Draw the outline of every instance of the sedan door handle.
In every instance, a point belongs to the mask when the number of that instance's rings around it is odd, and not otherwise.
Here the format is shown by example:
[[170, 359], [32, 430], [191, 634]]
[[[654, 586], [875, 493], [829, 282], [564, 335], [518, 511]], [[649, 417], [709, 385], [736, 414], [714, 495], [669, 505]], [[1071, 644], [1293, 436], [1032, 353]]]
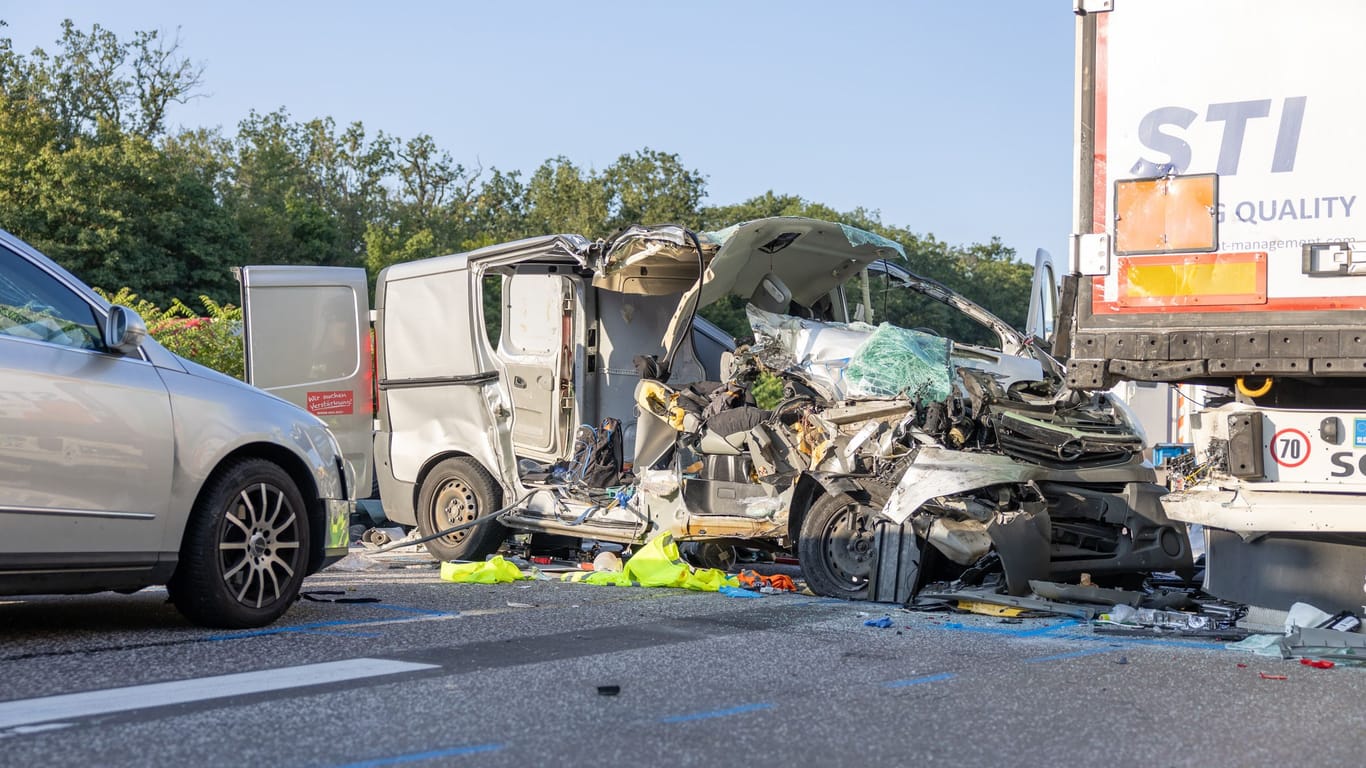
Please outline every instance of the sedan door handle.
[[520, 376], [513, 376], [513, 385], [514, 387], [523, 389], [527, 388], [527, 383], [525, 379]]

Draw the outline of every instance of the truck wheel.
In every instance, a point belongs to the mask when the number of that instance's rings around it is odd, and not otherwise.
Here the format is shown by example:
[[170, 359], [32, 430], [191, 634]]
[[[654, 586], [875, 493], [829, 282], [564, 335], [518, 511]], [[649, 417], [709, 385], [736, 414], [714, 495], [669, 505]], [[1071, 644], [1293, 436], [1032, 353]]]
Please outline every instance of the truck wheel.
[[874, 556], [875, 534], [873, 522], [880, 510], [845, 494], [825, 494], [809, 509], [803, 519], [797, 547], [802, 573], [812, 591], [819, 595], [854, 600], [867, 600]]
[[259, 627], [275, 621], [296, 599], [309, 562], [309, 517], [303, 498], [289, 475], [274, 463], [260, 459], [240, 459], [222, 468], [204, 489], [193, 510], [184, 535], [177, 568], [167, 588], [172, 601], [181, 613], [199, 625], [227, 628]]
[[[469, 457], [458, 457], [444, 460], [435, 466], [424, 480], [420, 489], [417, 513], [417, 524], [420, 534], [424, 537], [497, 511], [502, 505], [502, 490], [479, 463]], [[497, 551], [507, 534], [507, 528], [496, 522], [488, 522], [425, 542], [428, 551], [439, 560], [481, 560]]]

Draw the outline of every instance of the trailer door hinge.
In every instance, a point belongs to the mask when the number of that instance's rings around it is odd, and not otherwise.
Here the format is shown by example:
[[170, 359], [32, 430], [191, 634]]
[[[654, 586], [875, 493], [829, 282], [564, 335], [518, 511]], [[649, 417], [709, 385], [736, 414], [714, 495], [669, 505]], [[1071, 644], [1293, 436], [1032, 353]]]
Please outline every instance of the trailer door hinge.
[[1113, 10], [1114, 0], [1074, 0], [1074, 13], [1078, 15], [1083, 15], [1102, 12], [1108, 12]]
[[1109, 274], [1111, 261], [1110, 254], [1110, 238], [1108, 233], [1072, 235], [1072, 266], [1074, 271], [1084, 276], [1104, 276]]

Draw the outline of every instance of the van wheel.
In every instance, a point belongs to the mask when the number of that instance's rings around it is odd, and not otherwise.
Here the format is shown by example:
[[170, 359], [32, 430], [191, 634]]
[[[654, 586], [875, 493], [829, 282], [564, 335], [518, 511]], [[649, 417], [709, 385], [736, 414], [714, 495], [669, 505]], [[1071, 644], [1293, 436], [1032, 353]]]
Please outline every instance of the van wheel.
[[241, 459], [223, 467], [203, 490], [187, 525], [176, 570], [167, 589], [178, 610], [197, 625], [227, 628], [259, 627], [275, 621], [296, 599], [308, 565], [310, 526], [303, 497], [288, 474], [277, 465], [262, 459]]
[[[479, 462], [467, 457], [445, 459], [435, 466], [423, 481], [419, 494], [416, 524], [422, 537], [430, 536], [441, 531], [495, 512], [502, 507], [502, 490]], [[427, 541], [426, 546], [429, 552], [439, 560], [481, 560], [497, 551], [507, 534], [507, 529], [499, 523], [492, 521]]]
[[875, 552], [875, 529], [873, 523], [880, 510], [845, 494], [825, 494], [810, 508], [803, 519], [797, 549], [803, 575], [812, 591], [819, 595], [854, 600], [867, 600]]

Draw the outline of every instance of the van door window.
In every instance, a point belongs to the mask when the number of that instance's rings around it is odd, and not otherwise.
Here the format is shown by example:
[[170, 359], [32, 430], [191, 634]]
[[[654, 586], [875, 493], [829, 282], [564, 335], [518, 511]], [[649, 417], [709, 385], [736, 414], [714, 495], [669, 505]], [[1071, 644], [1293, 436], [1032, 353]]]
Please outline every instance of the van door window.
[[491, 347], [497, 349], [502, 332], [503, 278], [501, 274], [485, 274], [482, 279], [482, 290], [481, 294], [484, 326]]
[[309, 355], [288, 354], [274, 355], [268, 360], [255, 360], [252, 370], [252, 384], [264, 389], [288, 386], [311, 385], [348, 378], [358, 374], [360, 363], [357, 340], [360, 336], [355, 294], [350, 288], [341, 286], [302, 286], [298, 287], [271, 287], [269, 295], [261, 294], [251, 306], [253, 328], [287, 329], [313, 351]]
[[92, 306], [60, 281], [12, 251], [0, 248], [0, 334], [81, 349], [99, 349], [103, 347], [98, 319]]

